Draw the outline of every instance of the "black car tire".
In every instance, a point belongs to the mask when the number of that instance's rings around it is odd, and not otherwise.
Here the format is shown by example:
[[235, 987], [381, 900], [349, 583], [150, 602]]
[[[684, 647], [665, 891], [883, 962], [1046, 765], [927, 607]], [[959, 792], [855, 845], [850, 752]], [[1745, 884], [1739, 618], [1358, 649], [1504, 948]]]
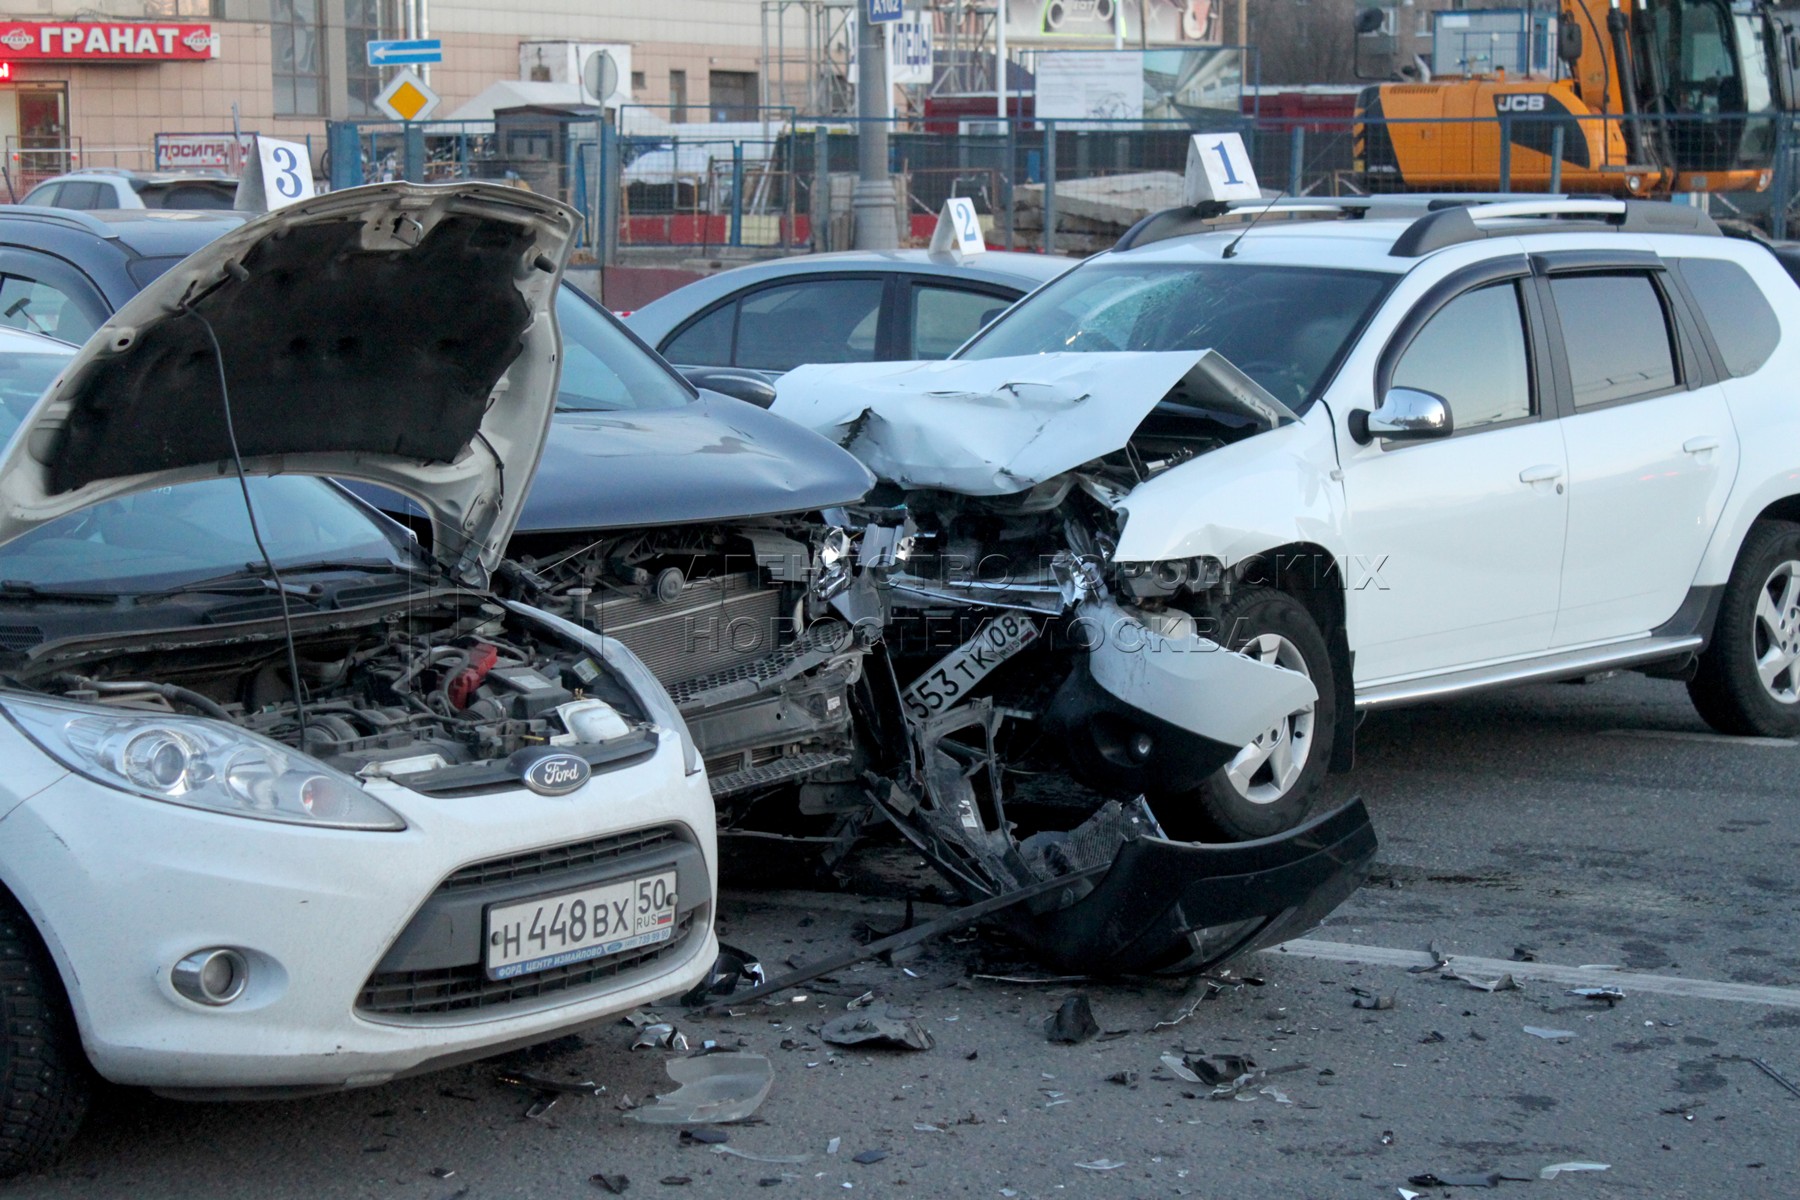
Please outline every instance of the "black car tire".
[[1800, 692], [1795, 687], [1800, 664], [1793, 664], [1769, 686], [1759, 675], [1757, 662], [1772, 650], [1800, 651], [1800, 607], [1795, 596], [1772, 596], [1770, 590], [1787, 591], [1778, 581], [1800, 575], [1800, 524], [1782, 521], [1764, 521], [1751, 526], [1724, 590], [1711, 641], [1700, 658], [1696, 675], [1688, 684], [1689, 695], [1700, 716], [1715, 730], [1733, 736], [1785, 737], [1800, 734]]
[[91, 1075], [59, 976], [30, 919], [11, 896], [0, 890], [0, 1179], [37, 1168], [54, 1158], [74, 1138], [85, 1116], [91, 1093]]
[[1242, 653], [1254, 644], [1260, 650], [1257, 656], [1306, 673], [1313, 682], [1320, 696], [1311, 708], [1289, 716], [1266, 737], [1276, 742], [1286, 737], [1295, 746], [1304, 738], [1304, 764], [1287, 786], [1278, 786], [1266, 764], [1250, 777], [1254, 786], [1248, 792], [1233, 779], [1231, 765], [1218, 769], [1191, 796], [1207, 819], [1226, 837], [1243, 840], [1272, 836], [1294, 828], [1306, 819], [1330, 766], [1336, 725], [1336, 693], [1333, 669], [1326, 638], [1306, 607], [1287, 593], [1268, 587], [1240, 588], [1220, 614], [1219, 626], [1228, 649]]

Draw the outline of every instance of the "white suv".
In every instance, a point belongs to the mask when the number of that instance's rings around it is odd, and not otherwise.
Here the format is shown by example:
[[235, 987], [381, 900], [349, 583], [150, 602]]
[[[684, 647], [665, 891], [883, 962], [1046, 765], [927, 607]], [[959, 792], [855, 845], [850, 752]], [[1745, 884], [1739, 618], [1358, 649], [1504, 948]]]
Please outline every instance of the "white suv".
[[774, 410], [835, 434], [899, 492], [922, 541], [990, 565], [970, 599], [1013, 606], [1024, 546], [1094, 567], [1062, 616], [1104, 612], [1154, 649], [1220, 644], [1311, 678], [1315, 700], [1277, 707], [1246, 744], [1240, 718], [1275, 701], [1274, 672], [1230, 677], [1146, 660], [1128, 671], [1089, 648], [1085, 696], [1066, 682], [1051, 707], [1087, 780], [1160, 798], [1165, 825], [1203, 814], [1236, 837], [1268, 835], [1298, 823], [1327, 767], [1347, 768], [1357, 712], [1503, 685], [1627, 668], [1683, 680], [1704, 719], [1729, 734], [1800, 733], [1800, 290], [1768, 246], [1726, 236], [1695, 208], [1617, 201], [1437, 202], [1399, 199], [1237, 213], [1228, 229], [1190, 209], [1154, 215], [1106, 252], [1029, 296], [945, 363], [807, 368], [785, 377]]

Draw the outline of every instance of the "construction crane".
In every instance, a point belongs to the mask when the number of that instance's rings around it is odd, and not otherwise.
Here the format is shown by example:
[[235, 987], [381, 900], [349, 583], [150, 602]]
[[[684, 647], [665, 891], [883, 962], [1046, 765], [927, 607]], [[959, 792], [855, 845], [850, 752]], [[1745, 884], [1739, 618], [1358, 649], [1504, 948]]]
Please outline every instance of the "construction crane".
[[1760, 191], [1771, 182], [1779, 121], [1796, 109], [1796, 64], [1800, 62], [1800, 15], [1776, 10], [1760, 0], [1568, 0], [1558, 22], [1555, 66], [1551, 78], [1507, 77], [1505, 72], [1371, 85], [1358, 98], [1354, 164], [1371, 190], [1549, 190], [1553, 181], [1552, 156], [1560, 148], [1559, 189], [1624, 196], [1664, 196], [1677, 192]]

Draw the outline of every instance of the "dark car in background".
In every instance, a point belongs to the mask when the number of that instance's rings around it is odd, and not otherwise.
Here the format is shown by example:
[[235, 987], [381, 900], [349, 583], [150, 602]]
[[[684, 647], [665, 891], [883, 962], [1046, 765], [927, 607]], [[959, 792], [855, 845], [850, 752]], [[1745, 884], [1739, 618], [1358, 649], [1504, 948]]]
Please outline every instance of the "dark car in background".
[[50, 178], [32, 188], [18, 203], [25, 205], [81, 210], [231, 210], [235, 203], [238, 179], [221, 173], [165, 172], [146, 173], [119, 168], [91, 168]]

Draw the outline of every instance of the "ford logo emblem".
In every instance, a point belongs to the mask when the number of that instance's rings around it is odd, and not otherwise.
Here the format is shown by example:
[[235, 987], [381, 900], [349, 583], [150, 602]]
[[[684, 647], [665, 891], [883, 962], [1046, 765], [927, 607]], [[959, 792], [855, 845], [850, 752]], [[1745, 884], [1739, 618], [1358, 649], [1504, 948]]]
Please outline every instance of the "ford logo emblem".
[[541, 795], [552, 796], [565, 795], [579, 788], [589, 780], [591, 771], [588, 763], [580, 757], [565, 753], [551, 753], [533, 759], [522, 771], [522, 780], [530, 790]]

